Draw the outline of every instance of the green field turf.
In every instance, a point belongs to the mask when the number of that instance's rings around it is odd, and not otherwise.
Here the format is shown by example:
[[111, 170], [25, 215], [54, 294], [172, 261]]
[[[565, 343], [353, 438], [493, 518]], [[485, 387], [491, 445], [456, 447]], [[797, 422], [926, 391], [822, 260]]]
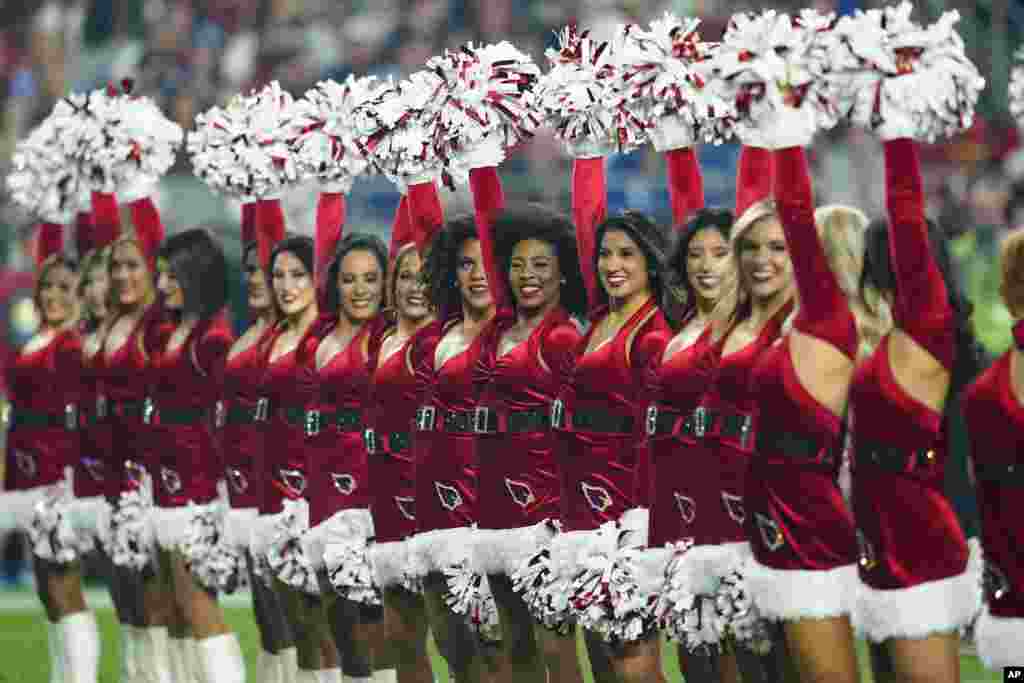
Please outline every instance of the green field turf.
[[[47, 643], [45, 627], [40, 610], [22, 607], [26, 593], [19, 592], [18, 609], [4, 608], [6, 594], [0, 593], [0, 683], [46, 683], [48, 676]], [[102, 634], [103, 650], [99, 683], [118, 683], [118, 639], [117, 626], [112, 609], [103, 608], [96, 610]], [[244, 652], [250, 681], [254, 680], [253, 674], [258, 646], [258, 637], [251, 611], [243, 608], [232, 607], [226, 609], [228, 620], [239, 634]], [[975, 656], [963, 656], [962, 661], [962, 679], [964, 683], [998, 682], [1003, 676], [986, 671]], [[669, 656], [669, 648], [665, 647], [665, 668], [671, 683], [682, 682], [674, 656]], [[442, 660], [431, 647], [435, 674], [439, 682], [447, 681], [447, 669]], [[872, 680], [865, 666], [863, 681], [868, 682]], [[866, 663], [866, 653], [861, 649], [862, 664]], [[586, 682], [591, 683], [589, 675]]]

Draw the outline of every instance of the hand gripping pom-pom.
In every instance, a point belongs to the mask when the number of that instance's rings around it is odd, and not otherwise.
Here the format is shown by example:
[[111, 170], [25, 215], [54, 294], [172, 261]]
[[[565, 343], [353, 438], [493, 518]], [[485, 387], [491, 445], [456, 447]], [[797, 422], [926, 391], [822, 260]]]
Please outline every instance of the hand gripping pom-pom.
[[190, 515], [187, 530], [179, 545], [179, 549], [186, 561], [186, 566], [200, 584], [211, 590], [230, 594], [246, 585], [248, 574], [244, 555], [226, 543], [223, 536], [225, 519], [227, 508], [223, 503], [216, 502], [205, 505], [196, 505], [190, 502]]
[[149, 518], [149, 514], [152, 507], [152, 501], [144, 489], [124, 492], [119, 499], [110, 517], [110, 528], [106, 536], [108, 540], [107, 552], [115, 565], [141, 572], [155, 560], [155, 543]]
[[195, 172], [214, 192], [238, 199], [278, 197], [283, 191], [301, 180], [297, 155], [290, 138], [294, 133], [293, 120], [296, 114], [295, 104], [290, 94], [275, 82], [248, 96], [237, 95], [225, 108], [214, 107], [196, 117], [196, 128], [188, 135], [187, 146]]
[[617, 104], [631, 117], [641, 122], [655, 148], [661, 151], [690, 146], [698, 141], [721, 143], [729, 137], [735, 120], [735, 106], [721, 94], [721, 82], [711, 77], [713, 58], [717, 45], [701, 41], [698, 32], [699, 19], [683, 20], [667, 12], [662, 19], [653, 22], [647, 31], [635, 25], [626, 25], [619, 28], [614, 39], [616, 66], [611, 86]]
[[617, 67], [612, 44], [594, 40], [588, 32], [578, 33], [573, 26], [560, 31], [558, 48], [549, 48], [545, 55], [551, 68], [539, 80], [536, 91], [539, 108], [559, 139], [563, 142], [571, 155], [578, 158], [600, 157], [615, 151], [624, 152], [635, 149], [646, 141], [645, 122], [617, 103], [611, 86], [616, 79]]
[[877, 132], [884, 139], [907, 137], [930, 142], [959, 133], [972, 125], [975, 105], [985, 82], [974, 65], [966, 56], [962, 39], [954, 30], [960, 15], [955, 11], [946, 12], [932, 25], [924, 28], [911, 19], [912, 6], [905, 2], [897, 6], [858, 12], [839, 21], [833, 31], [841, 47], [835, 54], [833, 80], [839, 85], [841, 109], [855, 124]]
[[308, 531], [308, 509], [304, 501], [286, 501], [284, 511], [277, 516], [272, 531], [272, 537], [267, 546], [266, 559], [269, 571], [283, 583], [310, 595], [320, 595], [319, 581], [314, 568], [302, 548], [302, 535]]
[[73, 500], [66, 484], [60, 484], [36, 504], [32, 523], [28, 530], [35, 557], [61, 565], [67, 565], [76, 561], [92, 548], [91, 539], [78, 535], [71, 522], [69, 507]]

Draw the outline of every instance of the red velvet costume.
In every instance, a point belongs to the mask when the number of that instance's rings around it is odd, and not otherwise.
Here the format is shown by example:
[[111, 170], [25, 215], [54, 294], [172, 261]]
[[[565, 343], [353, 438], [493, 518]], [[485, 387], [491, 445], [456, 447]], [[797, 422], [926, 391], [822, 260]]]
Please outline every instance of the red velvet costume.
[[[370, 494], [367, 455], [364, 443], [362, 410], [369, 379], [367, 345], [374, 323], [365, 323], [345, 346], [315, 372], [319, 391], [310, 406], [311, 411], [307, 417], [311, 436], [306, 445], [307, 468], [309, 485], [306, 496], [310, 505], [310, 528], [314, 527], [341, 509], [370, 508]], [[333, 322], [324, 326], [321, 341], [329, 336], [334, 326]], [[316, 363], [315, 354], [310, 357], [310, 363]]]
[[80, 370], [81, 339], [75, 330], [57, 332], [50, 341], [38, 349], [18, 352], [6, 371], [6, 380], [11, 402], [11, 427], [8, 435], [4, 490], [9, 491], [27, 490], [56, 483], [65, 477], [65, 468], [75, 465], [79, 455], [78, 408], [82, 393]]
[[80, 498], [87, 498], [106, 495], [106, 487], [108, 454], [112, 447], [110, 425], [105, 419], [107, 405], [102, 384], [103, 366], [103, 348], [97, 343], [98, 348], [90, 356], [84, 347], [80, 357], [80, 374], [82, 391], [80, 405], [81, 422], [80, 441], [80, 454], [75, 464], [74, 483], [74, 496]]
[[227, 483], [230, 503], [232, 508], [259, 508], [265, 487], [265, 424], [269, 417], [270, 402], [264, 398], [261, 390], [267, 355], [266, 345], [272, 336], [273, 327], [269, 325], [262, 335], [247, 348], [226, 358], [224, 375], [223, 432], [222, 438], [225, 479]]
[[213, 434], [213, 421], [216, 403], [221, 398], [226, 357], [233, 340], [231, 333], [223, 319], [216, 319], [196, 325], [182, 345], [175, 349], [165, 348], [152, 359], [153, 384], [152, 397], [154, 407], [152, 431], [155, 447], [154, 498], [158, 507], [179, 507], [191, 502], [199, 504], [210, 502], [217, 496], [217, 481], [222, 476], [223, 466]]
[[561, 518], [568, 531], [594, 529], [606, 522], [618, 519], [624, 511], [637, 505], [635, 485], [637, 463], [643, 448], [643, 419], [647, 406], [643, 375], [651, 359], [661, 354], [672, 332], [653, 297], [637, 310], [615, 335], [590, 352], [586, 352], [591, 336], [607, 313], [606, 309], [598, 310], [591, 328], [580, 342], [577, 361], [563, 399], [564, 416], [561, 421], [565, 440], [561, 466], [563, 481]]
[[[866, 588], [856, 616], [869, 637], [878, 641], [893, 636], [920, 637], [934, 631], [952, 631], [972, 617], [977, 590], [964, 572], [968, 567], [968, 546], [954, 510], [943, 490], [947, 447], [946, 422], [943, 415], [918, 402], [899, 385], [893, 373], [889, 351], [890, 337], [885, 337], [870, 358], [858, 368], [851, 392], [855, 449], [853, 475], [853, 500], [861, 544], [860, 577]], [[949, 370], [955, 358], [955, 321], [943, 279], [930, 251], [924, 208], [923, 192], [914, 143], [906, 138], [885, 143], [887, 200], [890, 222], [890, 255], [897, 283], [893, 313], [895, 325]], [[935, 583], [957, 577], [953, 583]]]
[[[838, 484], [844, 433], [842, 419], [817, 401], [803, 385], [795, 369], [788, 334], [762, 354], [752, 375], [752, 392], [757, 402], [758, 424], [756, 443], [747, 480], [745, 498], [747, 535], [757, 563], [775, 572], [765, 573], [766, 585], [751, 585], [764, 591], [753, 596], [767, 616], [786, 618], [805, 616], [835, 616], [847, 612], [848, 604], [841, 601], [842, 594], [850, 584], [850, 577], [833, 576], [824, 596], [807, 586], [807, 571], [824, 572], [853, 565], [858, 560], [853, 521]], [[803, 149], [794, 147], [775, 152], [775, 197], [793, 267], [800, 303], [792, 329], [827, 343], [855, 363], [858, 344], [855, 321], [818, 237], [809, 175]], [[782, 574], [777, 571], [803, 570], [798, 574]]]

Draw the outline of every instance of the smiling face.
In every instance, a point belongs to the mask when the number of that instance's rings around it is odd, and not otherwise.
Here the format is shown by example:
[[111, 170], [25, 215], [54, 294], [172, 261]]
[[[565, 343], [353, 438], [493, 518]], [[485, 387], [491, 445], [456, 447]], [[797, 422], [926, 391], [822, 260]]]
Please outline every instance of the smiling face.
[[721, 297], [724, 285], [732, 278], [735, 269], [729, 245], [721, 232], [712, 226], [699, 230], [692, 238], [687, 249], [686, 264], [688, 282], [700, 303], [706, 305], [713, 305]]
[[792, 265], [781, 224], [776, 217], [768, 217], [755, 222], [739, 239], [739, 266], [744, 285], [754, 300], [769, 300], [788, 290], [793, 282]]
[[547, 311], [559, 304], [561, 279], [561, 272], [555, 247], [551, 243], [535, 239], [526, 239], [516, 243], [509, 261], [509, 283], [518, 308], [523, 313], [532, 314]]
[[398, 270], [395, 282], [395, 307], [400, 317], [413, 322], [417, 322], [426, 318], [430, 313], [427, 299], [425, 293], [425, 285], [420, 276], [422, 264], [420, 257], [415, 249], [408, 249], [397, 263]]
[[247, 301], [250, 312], [254, 315], [260, 315], [271, 307], [271, 297], [265, 271], [260, 264], [257, 249], [251, 249], [247, 252], [244, 264], [244, 276], [246, 285]]
[[85, 307], [91, 314], [94, 319], [100, 321], [105, 319], [107, 314], [106, 307], [110, 283], [107, 269], [103, 263], [99, 262], [86, 273], [82, 285], [82, 300]]
[[181, 311], [184, 307], [185, 301], [184, 292], [177, 277], [166, 261], [161, 260], [158, 264], [158, 271], [157, 288], [163, 298], [164, 306], [171, 311]]
[[483, 312], [494, 304], [488, 285], [482, 255], [479, 239], [466, 239], [462, 244], [458, 252], [456, 277], [464, 306], [476, 312]]
[[647, 259], [643, 251], [633, 238], [621, 230], [609, 230], [604, 235], [600, 246], [597, 265], [601, 283], [609, 298], [625, 302], [640, 297], [644, 297], [650, 295], [650, 282]]
[[115, 293], [115, 300], [120, 307], [129, 308], [146, 304], [151, 290], [151, 277], [144, 256], [136, 243], [127, 241], [118, 243], [112, 251], [110, 267], [111, 285]]
[[340, 263], [337, 283], [342, 314], [353, 323], [362, 323], [373, 317], [379, 310], [383, 296], [384, 286], [384, 274], [377, 259], [372, 252], [362, 249], [353, 249], [344, 255]]
[[75, 301], [74, 294], [77, 283], [75, 273], [64, 265], [53, 265], [43, 275], [38, 286], [37, 302], [42, 320], [44, 325], [55, 328], [63, 325], [71, 320], [75, 312]]
[[288, 251], [283, 251], [275, 257], [272, 267], [272, 286], [274, 295], [278, 308], [285, 317], [296, 318], [308, 309], [315, 301], [316, 293], [312, 274], [308, 271], [302, 261], [294, 254]]

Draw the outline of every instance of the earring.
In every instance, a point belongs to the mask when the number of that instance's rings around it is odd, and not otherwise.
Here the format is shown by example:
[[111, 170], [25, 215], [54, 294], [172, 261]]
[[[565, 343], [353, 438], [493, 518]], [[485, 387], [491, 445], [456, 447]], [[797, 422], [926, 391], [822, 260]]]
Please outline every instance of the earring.
[[562, 279], [561, 277], [560, 283], [563, 285], [567, 284], [567, 279], [563, 277]]

